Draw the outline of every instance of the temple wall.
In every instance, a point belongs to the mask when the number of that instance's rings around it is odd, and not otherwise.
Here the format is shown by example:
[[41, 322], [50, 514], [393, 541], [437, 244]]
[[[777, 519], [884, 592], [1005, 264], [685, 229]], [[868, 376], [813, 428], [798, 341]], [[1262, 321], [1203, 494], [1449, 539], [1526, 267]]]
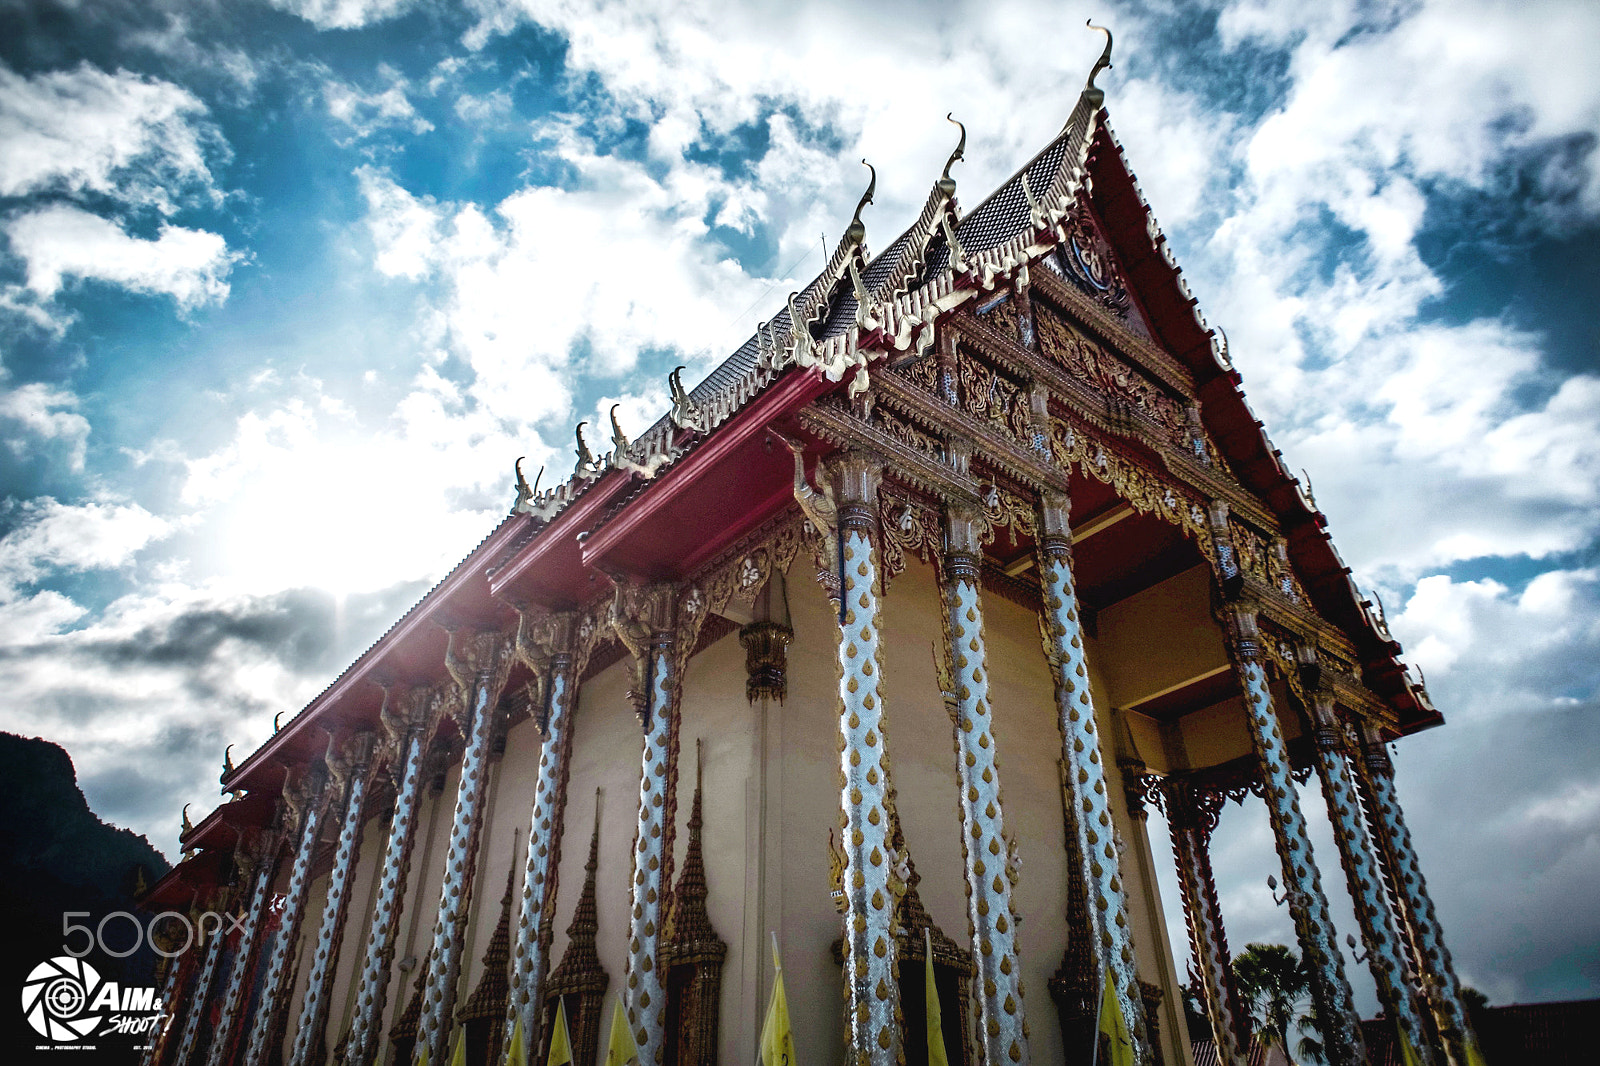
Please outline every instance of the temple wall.
[[[796, 1040], [824, 1063], [842, 1055], [841, 973], [831, 954], [841, 923], [830, 899], [828, 833], [838, 827], [837, 623], [804, 555], [792, 569], [789, 596], [794, 631], [785, 704], [750, 705], [745, 696], [745, 651], [732, 633], [691, 659], [684, 676], [674, 877], [681, 872], [693, 795], [696, 738], [704, 743], [705, 811], [703, 842], [712, 926], [729, 947], [723, 975], [720, 1038], [722, 1061], [745, 1061], [753, 1055], [772, 983], [771, 932], [778, 932]], [[1022, 865], [1015, 893], [1032, 1054], [1040, 1062], [1066, 1058], [1048, 982], [1066, 950], [1066, 858], [1058, 768], [1060, 737], [1051, 679], [1041, 651], [1035, 612], [986, 591], [983, 600], [992, 705], [1007, 828], [1018, 839]], [[1203, 571], [1179, 575], [1102, 613], [1086, 650], [1113, 789], [1112, 807], [1126, 847], [1125, 881], [1141, 977], [1168, 989], [1161, 1021], [1166, 1062], [1187, 1063], [1176, 972], [1153, 874], [1153, 848], [1141, 823], [1129, 817], [1115, 761], [1114, 700], [1144, 697], [1227, 663], [1209, 608]], [[902, 822], [925, 908], [944, 933], [964, 945], [969, 941], [953, 736], [937, 683], [931, 648], [942, 639], [935, 570], [912, 558], [883, 601], [886, 737]], [[596, 787], [602, 788], [597, 947], [610, 978], [604, 1020], [625, 981], [631, 862], [642, 733], [631, 703], [629, 662], [624, 659], [579, 687], [549, 969], [559, 964], [583, 878]], [[505, 754], [494, 765], [458, 1005], [476, 988], [512, 863], [517, 899], [541, 743], [531, 720], [509, 730]], [[383, 1026], [384, 1037], [411, 998], [415, 970], [400, 972], [399, 960], [424, 957], [431, 940], [460, 764], [448, 771], [442, 792], [425, 791]], [[366, 826], [330, 1009], [329, 1044], [343, 1035], [387, 824], [374, 818]], [[327, 884], [326, 875], [311, 886], [289, 1019], [290, 1047]], [[1161, 762], [1160, 726], [1135, 714], [1127, 722], [1137, 748], [1153, 765]], [[1238, 708], [1225, 703], [1202, 714], [1221, 718], [1248, 751]], [[1212, 762], [1218, 729], [1195, 738], [1195, 756]]]
[[[410, 873], [407, 882], [405, 904], [390, 977], [381, 1034], [386, 1054], [388, 1046], [388, 1032], [411, 1001], [418, 968], [423, 966], [432, 943], [456, 791], [461, 769], [458, 761], [444, 776], [443, 788], [437, 792], [425, 785]], [[412, 966], [403, 968], [408, 959]]]
[[355, 868], [353, 872], [348, 906], [329, 1004], [327, 1035], [329, 1054], [345, 1035], [349, 1027], [353, 1010], [354, 985], [358, 980], [365, 953], [368, 926], [373, 909], [377, 877], [387, 839], [389, 819], [381, 817], [368, 818], [364, 826]]
[[[770, 932], [777, 931], [785, 973], [785, 984], [797, 1045], [804, 1041], [825, 1062], [837, 1062], [842, 1055], [842, 975], [831, 954], [832, 944], [841, 932], [841, 920], [830, 899], [828, 831], [838, 832], [839, 802], [837, 622], [835, 610], [813, 578], [816, 570], [804, 554], [790, 568], [789, 595], [794, 638], [790, 647], [787, 696], [783, 706], [770, 708], [774, 719], [767, 767], [768, 891], [760, 920], [762, 957], [759, 1011], [764, 1012], [772, 984]], [[748, 1051], [736, 1061], [749, 1061]]]
[[706, 906], [713, 929], [728, 946], [722, 974], [719, 1032], [720, 1062], [748, 1062], [756, 1048], [756, 1031], [744, 1033], [744, 990], [753, 968], [764, 962], [770, 970], [770, 957], [752, 959], [741, 950], [747, 917], [747, 867], [758, 864], [758, 841], [751, 832], [745, 809], [748, 782], [752, 779], [758, 754], [759, 707], [752, 708], [745, 696], [745, 652], [736, 634], [729, 634], [691, 659], [685, 673], [681, 723], [674, 883], [682, 870], [687, 847], [694, 786], [696, 738], [703, 744], [704, 804], [703, 853], [708, 891]]
[[589, 838], [594, 825], [594, 792], [602, 789], [597, 877], [597, 952], [609, 977], [602, 1023], [602, 1043], [616, 994], [625, 987], [632, 845], [637, 817], [643, 732], [626, 693], [632, 680], [626, 659], [580, 685], [572, 725], [573, 741], [564, 836], [561, 850], [549, 971], [555, 970], [568, 946], [567, 930], [584, 880]]

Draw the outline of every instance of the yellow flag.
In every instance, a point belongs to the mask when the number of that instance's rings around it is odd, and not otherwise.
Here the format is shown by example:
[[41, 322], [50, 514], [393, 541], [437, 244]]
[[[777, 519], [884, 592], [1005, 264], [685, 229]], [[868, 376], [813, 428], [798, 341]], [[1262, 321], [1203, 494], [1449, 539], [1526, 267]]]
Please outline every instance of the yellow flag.
[[796, 1056], [775, 932], [773, 936], [773, 956], [775, 971], [775, 979], [772, 996], [761, 1033], [760, 1052], [763, 1066], [796, 1066]]
[[466, 1066], [465, 1027], [457, 1029], [452, 1045], [448, 1061], [450, 1066]]
[[528, 1066], [525, 1036], [522, 1019], [519, 1012], [506, 1053], [505, 1062], [506, 1066]]
[[1404, 1027], [1397, 1022], [1397, 1027], [1399, 1039], [1399, 1047], [1402, 1066], [1420, 1066], [1420, 1061], [1416, 1051]]
[[1467, 1066], [1487, 1066], [1482, 1052], [1475, 1038], [1468, 1041], [1466, 1053], [1467, 1057]]
[[606, 1066], [625, 1066], [630, 1062], [638, 1063], [639, 1051], [629, 1023], [620, 991], [616, 998], [609, 1038], [606, 1059]]
[[1134, 1066], [1135, 1062], [1132, 1039], [1108, 968], [1102, 994], [1097, 1031], [1109, 1039], [1109, 1051], [1108, 1066]]
[[559, 997], [556, 1015], [552, 1024], [551, 1035], [547, 1066], [569, 1066], [573, 1062], [570, 1037], [564, 1011], [564, 1000]]
[[427, 1042], [424, 1040], [419, 1040], [417, 1045], [418, 1049], [415, 1066], [429, 1066], [429, 1058]]
[[950, 1066], [942, 1034], [942, 1014], [936, 985], [930, 927], [925, 927], [925, 1008], [929, 1066]]

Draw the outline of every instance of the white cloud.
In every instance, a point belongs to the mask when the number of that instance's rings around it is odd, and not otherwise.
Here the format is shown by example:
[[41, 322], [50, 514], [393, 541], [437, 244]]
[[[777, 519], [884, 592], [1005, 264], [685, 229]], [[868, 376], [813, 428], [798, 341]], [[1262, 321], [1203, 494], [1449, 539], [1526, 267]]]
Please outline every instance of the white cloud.
[[17, 196], [40, 192], [97, 193], [132, 205], [151, 206], [168, 215], [177, 210], [182, 189], [192, 189], [216, 197], [206, 155], [226, 151], [219, 137], [206, 120], [207, 108], [191, 93], [178, 85], [121, 71], [111, 75], [85, 63], [76, 68], [23, 77], [0, 64], [0, 195]]
[[224, 238], [211, 232], [164, 224], [154, 241], [132, 236], [114, 222], [71, 206], [56, 204], [15, 216], [4, 227], [13, 252], [26, 262], [28, 288], [42, 300], [54, 297], [69, 277], [111, 283], [139, 293], [170, 295], [182, 311], [224, 301], [230, 291], [226, 278], [241, 255], [228, 251]]
[[[59, 442], [67, 447], [70, 468], [76, 471], [83, 470], [87, 439], [90, 429], [88, 420], [77, 412], [78, 397], [70, 391], [44, 383], [36, 382], [0, 391], [0, 422], [8, 429], [3, 441], [19, 456], [30, 454], [36, 441]], [[0, 384], [4, 384], [5, 374], [0, 370]]]
[[374, 265], [385, 276], [418, 280], [431, 272], [439, 239], [442, 212], [430, 197], [416, 197], [402, 188], [386, 173], [364, 165], [355, 172], [367, 207], [366, 220], [375, 250]]
[[320, 30], [357, 28], [404, 14], [415, 6], [415, 0], [268, 0], [273, 6], [310, 22]]
[[384, 129], [404, 129], [418, 136], [435, 128], [416, 111], [407, 94], [408, 84], [399, 72], [382, 63], [377, 72], [389, 85], [380, 91], [368, 92], [330, 76], [322, 85], [322, 95], [330, 117], [348, 128], [356, 139], [365, 139]]
[[136, 504], [111, 501], [94, 501], [77, 505], [63, 504], [51, 497], [41, 497], [12, 505], [16, 525], [0, 541], [0, 597], [8, 597], [17, 586], [37, 581], [51, 571], [79, 571], [113, 569], [127, 565], [142, 548], [172, 533], [172, 524]]

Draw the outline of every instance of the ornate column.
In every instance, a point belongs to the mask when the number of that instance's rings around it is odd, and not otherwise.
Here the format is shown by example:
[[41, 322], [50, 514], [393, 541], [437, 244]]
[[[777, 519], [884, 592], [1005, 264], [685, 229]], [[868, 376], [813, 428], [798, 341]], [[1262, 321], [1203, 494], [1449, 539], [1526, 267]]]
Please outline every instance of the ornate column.
[[306, 1066], [321, 1057], [318, 1053], [327, 1017], [327, 1002], [348, 908], [351, 872], [357, 860], [375, 738], [369, 733], [349, 738], [341, 757], [329, 760], [329, 772], [339, 796], [331, 798], [330, 806], [343, 800], [344, 811], [314, 951], [290, 1062], [292, 1066]]
[[515, 940], [501, 1047], [509, 1050], [514, 1029], [520, 1020], [526, 1047], [538, 1048], [539, 992], [548, 964], [548, 924], [545, 911], [553, 902], [553, 884], [563, 828], [571, 743], [570, 720], [577, 680], [573, 652], [574, 620], [569, 614], [534, 619], [524, 611], [520, 618], [516, 642], [517, 655], [535, 672], [535, 683], [530, 685], [531, 707], [542, 741]]
[[1183, 776], [1166, 777], [1160, 787], [1170, 830], [1192, 956], [1205, 1008], [1221, 1062], [1227, 1066], [1246, 1066], [1249, 1042], [1248, 1017], [1239, 999], [1231, 969], [1232, 961], [1221, 914], [1208, 847], [1224, 797], [1220, 793], [1204, 791]]
[[188, 991], [187, 1017], [172, 1060], [175, 1066], [188, 1066], [191, 1061], [201, 1022], [206, 1012], [205, 1008], [220, 960], [226, 937], [219, 925], [207, 943], [203, 961], [197, 978]]
[[986, 656], [979, 591], [981, 553], [979, 512], [953, 506], [946, 508], [945, 552], [940, 576], [944, 601], [947, 645], [941, 680], [954, 726], [970, 936], [977, 973], [978, 1034], [986, 1064], [1028, 1063], [1029, 1053], [1024, 1021], [1020, 961], [1011, 899], [1014, 845], [1004, 830], [1000, 781], [989, 704]]
[[[271, 857], [276, 839], [270, 830], [255, 855], [253, 886], [246, 904], [243, 927], [233, 963], [226, 995], [207, 1057], [207, 1063], [217, 1066], [232, 1056], [235, 1024], [240, 1020], [248, 994], [257, 940], [266, 917], [266, 911], [275, 870]], [[251, 864], [246, 864], [240, 872], [242, 882], [250, 880]]]
[[1303, 959], [1307, 962], [1326, 1053], [1332, 1066], [1358, 1066], [1368, 1059], [1352, 996], [1293, 782], [1287, 748], [1268, 686], [1254, 607], [1238, 600], [1224, 610], [1228, 641], [1243, 694], [1247, 723], [1260, 768], [1262, 789], [1282, 869], [1287, 897]]
[[[1352, 774], [1343, 752], [1344, 745], [1331, 693], [1321, 689], [1313, 693], [1315, 760], [1336, 842], [1361, 931], [1368, 962], [1383, 1009], [1398, 1025], [1418, 1057], [1418, 1066], [1434, 1066], [1435, 1055], [1411, 989], [1406, 982], [1399, 935], [1384, 897], [1384, 890], [1353, 785]], [[1312, 649], [1302, 649], [1302, 673], [1310, 673], [1314, 684], [1317, 669]]]
[[1461, 995], [1460, 988], [1407, 828], [1403, 820], [1393, 785], [1393, 767], [1377, 727], [1371, 723], [1361, 724], [1363, 773], [1358, 776], [1368, 816], [1403, 920], [1411, 926], [1414, 941], [1423, 958], [1419, 959], [1419, 976], [1445, 1042], [1448, 1059], [1453, 1066], [1467, 1066], [1471, 1052], [1479, 1046]]
[[[190, 950], [184, 950], [182, 955], [166, 960], [168, 967], [160, 995], [160, 1013], [152, 1028], [151, 1043], [140, 1053], [139, 1066], [159, 1066], [166, 1061], [166, 1052], [171, 1043], [184, 1004], [193, 998], [193, 992], [186, 987], [195, 974], [196, 967]], [[160, 935], [152, 931], [152, 944], [163, 951], [178, 950], [175, 941], [155, 940]], [[192, 905], [187, 916], [189, 920], [187, 935], [191, 936], [200, 912], [198, 907]], [[195, 945], [191, 938], [187, 948], [192, 949]]]
[[841, 830], [843, 834], [844, 960], [847, 1047], [856, 1063], [893, 1066], [900, 1060], [900, 1012], [893, 916], [904, 891], [904, 859], [891, 843], [891, 788], [882, 703], [877, 541], [878, 490], [882, 472], [880, 460], [861, 453], [844, 453], [828, 463], [835, 514], [818, 529], [839, 539], [841, 626], [839, 639], [840, 685]]
[[1068, 856], [1085, 885], [1093, 934], [1097, 992], [1108, 974], [1133, 1038], [1136, 1062], [1141, 1066], [1152, 1063], [1122, 883], [1116, 834], [1111, 818], [1104, 756], [1095, 719], [1071, 564], [1070, 502], [1064, 493], [1045, 493], [1039, 502], [1037, 548], [1043, 603], [1041, 634], [1053, 678], [1063, 744], [1063, 768], [1073, 809], [1069, 824], [1076, 832]]
[[[272, 952], [246, 1042], [243, 1060], [245, 1066], [260, 1066], [267, 1061], [269, 1040], [274, 1030], [278, 1014], [291, 990], [293, 975], [290, 963], [297, 946], [310, 879], [310, 869], [323, 827], [328, 775], [324, 766], [311, 767], [299, 788], [293, 791], [285, 789], [284, 802], [294, 822], [298, 822], [299, 839], [279, 926], [272, 944]], [[223, 1059], [213, 1056], [208, 1066], [221, 1066]]]
[[624, 997], [643, 1066], [663, 1062], [666, 995], [660, 950], [665, 898], [671, 878], [672, 840], [676, 822], [675, 787], [681, 688], [676, 628], [678, 591], [674, 585], [658, 584], [645, 586], [619, 585], [612, 615], [613, 626], [634, 657], [635, 683], [630, 693], [644, 729], [639, 798], [631, 879], [631, 909], [629, 949]]
[[406, 714], [394, 713], [391, 692], [386, 689], [380, 720], [386, 735], [386, 751], [396, 795], [369, 926], [346, 1057], [348, 1062], [363, 1064], [375, 1061], [381, 1038], [380, 1030], [402, 910], [417, 821], [419, 799], [428, 747], [442, 706], [438, 695], [427, 689], [413, 689], [405, 695]]
[[511, 666], [510, 641], [492, 630], [467, 636], [452, 630], [445, 663], [461, 698], [455, 709], [457, 726], [466, 740], [428, 970], [417, 1037], [417, 1058], [426, 1053], [429, 1063], [443, 1063], [446, 1059], [476, 867], [477, 844], [482, 828], [494, 718]]

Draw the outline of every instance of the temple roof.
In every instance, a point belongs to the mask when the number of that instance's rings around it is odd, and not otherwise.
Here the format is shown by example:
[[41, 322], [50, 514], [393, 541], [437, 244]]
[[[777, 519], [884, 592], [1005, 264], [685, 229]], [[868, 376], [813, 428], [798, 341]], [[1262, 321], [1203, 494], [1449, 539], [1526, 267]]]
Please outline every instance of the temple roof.
[[[1395, 708], [1404, 733], [1442, 722], [1420, 685], [1412, 683], [1380, 613], [1362, 599], [1327, 534], [1326, 521], [1285, 466], [1240, 392], [1240, 378], [1227, 359], [1226, 342], [1204, 321], [1112, 131], [1099, 89], [1084, 90], [1062, 132], [972, 210], [960, 215], [951, 181], [935, 182], [917, 221], [869, 258], [859, 211], [821, 272], [692, 389], [674, 392], [674, 408], [625, 448], [578, 471], [554, 488], [526, 496], [451, 572], [266, 744], [223, 778], [228, 788], [277, 789], [268, 765], [312, 758], [321, 750], [320, 731], [376, 722], [379, 678], [426, 682], [439, 676], [445, 637], [435, 621], [509, 619], [508, 597], [563, 600], [591, 592], [581, 578], [623, 533], [605, 528], [630, 508], [643, 515], [672, 514], [663, 500], [713, 464], [710, 457], [690, 471], [702, 452], [760, 461], [749, 446], [755, 430], [734, 430], [731, 421], [767, 424], [837, 387], [848, 368], [825, 364], [864, 335], [858, 292], [884, 320], [877, 335], [912, 328], [915, 313], [937, 316], [962, 286], [992, 287], [999, 277], [1042, 256], [1034, 239], [1085, 200], [1123, 270], [1133, 299], [1125, 323], [1096, 315], [1096, 328], [1148, 347], [1147, 336], [1189, 370], [1198, 389], [1204, 426], [1246, 489], [1264, 503], [1283, 527], [1292, 564], [1318, 610], [1356, 643], [1371, 686]], [[774, 357], [784, 344], [816, 351], [824, 365], [783, 366]], [[643, 509], [629, 506], [646, 495], [655, 501]], [[649, 463], [648, 475], [627, 465]], [[793, 312], [809, 325], [795, 328]]]

